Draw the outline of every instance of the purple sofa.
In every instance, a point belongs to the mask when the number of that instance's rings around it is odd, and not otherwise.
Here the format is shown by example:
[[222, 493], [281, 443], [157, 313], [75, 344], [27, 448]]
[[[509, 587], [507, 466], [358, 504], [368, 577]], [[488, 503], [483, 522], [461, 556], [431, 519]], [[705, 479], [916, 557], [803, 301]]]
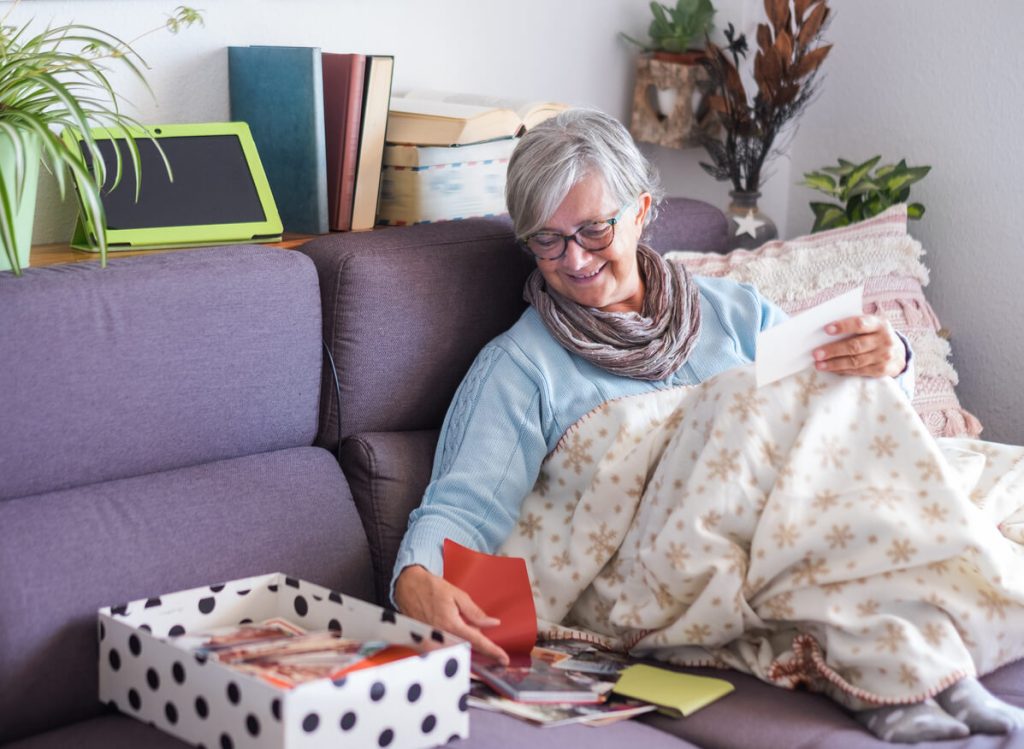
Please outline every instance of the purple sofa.
[[[462, 375], [483, 343], [513, 322], [524, 307], [520, 290], [531, 263], [514, 247], [506, 220], [494, 219], [325, 236], [294, 252], [254, 247], [219, 248], [113, 260], [104, 272], [94, 263], [30, 269], [21, 280], [0, 272], [0, 635], [0, 745], [20, 747], [178, 747], [184, 744], [148, 726], [97, 703], [95, 609], [133, 599], [277, 569], [383, 605], [397, 545], [428, 478], [441, 419]], [[745, 747], [882, 746], [828, 700], [806, 692], [788, 693], [729, 672], [738, 692], [684, 721], [653, 717], [598, 729], [577, 726], [545, 730], [493, 713], [473, 710], [467, 747]], [[657, 249], [720, 250], [727, 244], [724, 217], [714, 208], [694, 201], [670, 200], [648, 238]], [[987, 681], [1005, 699], [1024, 704], [1022, 670], [1005, 669]], [[931, 746], [1012, 747], [1013, 739], [977, 738]], [[326, 341], [338, 373], [337, 386], [320, 341]]]

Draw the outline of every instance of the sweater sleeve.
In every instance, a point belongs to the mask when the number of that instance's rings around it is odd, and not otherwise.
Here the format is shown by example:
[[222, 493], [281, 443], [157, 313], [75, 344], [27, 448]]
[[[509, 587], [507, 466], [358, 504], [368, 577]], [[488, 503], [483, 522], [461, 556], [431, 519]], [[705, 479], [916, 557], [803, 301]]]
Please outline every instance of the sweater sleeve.
[[442, 548], [445, 537], [479, 551], [493, 553], [511, 533], [518, 518], [521, 503], [535, 482], [547, 449], [542, 420], [541, 391], [535, 380], [501, 347], [493, 343], [484, 348], [461, 383], [444, 420], [432, 472], [421, 506], [410, 515], [408, 527], [399, 550], [390, 586], [393, 603], [395, 579], [406, 566], [419, 564], [438, 576], [443, 572]]

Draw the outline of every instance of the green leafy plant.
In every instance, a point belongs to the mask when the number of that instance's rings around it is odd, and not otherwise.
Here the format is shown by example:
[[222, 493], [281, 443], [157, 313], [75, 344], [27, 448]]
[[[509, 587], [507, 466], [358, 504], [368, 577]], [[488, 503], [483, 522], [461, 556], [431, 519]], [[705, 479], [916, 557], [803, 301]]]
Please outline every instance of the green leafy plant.
[[653, 16], [648, 32], [652, 44], [646, 44], [621, 33], [623, 38], [647, 51], [661, 51], [675, 53], [681, 53], [687, 51], [695, 40], [700, 40], [712, 30], [715, 9], [710, 0], [677, 0], [675, 8], [652, 0], [650, 6]]
[[[875, 156], [860, 164], [840, 158], [837, 166], [824, 167], [819, 171], [805, 172], [802, 184], [838, 200], [840, 204], [821, 202], [811, 202], [810, 206], [816, 216], [812, 232], [845, 226], [878, 214], [895, 204], [908, 202], [912, 185], [925, 177], [930, 172], [931, 166], [909, 167], [905, 160], [875, 168], [882, 156]], [[908, 218], [920, 219], [926, 210], [922, 203], [907, 203]]]
[[[56, 178], [62, 199], [66, 194], [69, 174], [76, 177], [80, 186], [82, 208], [96, 226], [104, 225], [104, 210], [100, 198], [100, 188], [107, 183], [104, 162], [90, 129], [103, 126], [121, 133], [136, 180], [136, 191], [141, 179], [138, 148], [129, 128], [142, 125], [121, 110], [121, 99], [109, 80], [113, 68], [125, 69], [146, 84], [143, 69], [148, 67], [132, 45], [145, 35], [165, 28], [173, 34], [202, 20], [199, 10], [180, 5], [164, 24], [129, 42], [93, 26], [77, 23], [49, 26], [37, 33], [30, 32], [31, 22], [16, 27], [7, 23], [11, 10], [0, 19], [0, 139], [6, 139], [14, 156], [8, 166], [14, 179], [0, 181], [0, 242], [14, 274], [21, 275], [15, 236], [15, 219], [25, 195], [31, 159], [40, 157]], [[81, 136], [84, 153], [65, 144], [59, 135], [67, 127]], [[119, 147], [116, 152], [116, 168], [110, 190], [118, 184], [122, 175], [122, 157]], [[106, 262], [106, 241], [101, 235], [98, 239], [102, 265]], [[165, 167], [171, 175], [170, 165], [164, 156]]]

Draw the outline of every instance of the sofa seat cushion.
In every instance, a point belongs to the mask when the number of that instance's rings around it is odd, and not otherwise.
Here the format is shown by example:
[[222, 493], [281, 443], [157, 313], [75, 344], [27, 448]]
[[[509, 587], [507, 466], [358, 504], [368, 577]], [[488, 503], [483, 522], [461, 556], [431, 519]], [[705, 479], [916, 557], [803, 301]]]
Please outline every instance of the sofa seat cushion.
[[[454, 749], [515, 749], [522, 746], [537, 749], [564, 749], [568, 747], [586, 747], [590, 749], [622, 749], [626, 747], [642, 747], [646, 749], [695, 749], [693, 744], [635, 721], [626, 721], [600, 728], [575, 725], [544, 729], [502, 714], [471, 708], [470, 717], [470, 737], [446, 744]], [[101, 716], [5, 745], [5, 749], [138, 749], [183, 749], [189, 745], [151, 726], [131, 718], [116, 714], [106, 714]]]
[[302, 447], [0, 502], [0, 696], [0, 743], [97, 714], [97, 608], [244, 576], [280, 571], [368, 600], [373, 594], [367, 542], [343, 477], [334, 457], [320, 448]]
[[378, 603], [390, 606], [389, 596], [390, 582], [399, 546], [406, 530], [409, 515], [420, 503], [430, 477], [439, 430], [363, 433], [349, 437], [342, 443], [341, 466], [347, 478], [370, 544]]
[[[734, 671], [710, 669], [679, 669], [692, 673], [722, 678], [735, 684], [736, 691], [683, 720], [676, 720], [654, 713], [639, 717], [642, 722], [675, 735], [707, 749], [745, 749], [749, 747], [785, 747], [789, 749], [810, 749], [820, 747], [842, 747], [846, 749], [892, 749], [896, 745], [876, 739], [848, 713], [826, 696], [803, 690], [790, 691], [766, 684], [751, 676]], [[1024, 706], [1024, 661], [1004, 667], [981, 679], [992, 693], [1015, 705]], [[999, 747], [1024, 746], [1024, 737], [1019, 732], [1008, 736], [970, 736], [965, 739], [913, 744], [916, 749], [995, 749]]]
[[322, 347], [318, 285], [313, 263], [299, 253], [243, 245], [111, 260], [106, 270], [91, 262], [28, 269], [20, 279], [0, 272], [0, 385], [4, 406], [0, 439], [0, 499], [36, 494], [312, 443], [316, 432]]

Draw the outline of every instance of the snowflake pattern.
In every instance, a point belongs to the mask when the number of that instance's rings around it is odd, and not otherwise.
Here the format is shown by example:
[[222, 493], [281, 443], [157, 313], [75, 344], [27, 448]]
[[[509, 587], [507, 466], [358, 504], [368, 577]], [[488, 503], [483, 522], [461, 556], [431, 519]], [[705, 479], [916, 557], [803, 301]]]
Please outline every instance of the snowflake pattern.
[[[957, 472], [945, 470], [933, 445], [921, 447], [919, 417], [872, 383], [806, 372], [759, 390], [725, 372], [724, 384], [659, 391], [635, 398], [638, 404], [662, 399], [666, 405], [627, 415], [617, 400], [569, 429], [545, 463], [531, 495], [524, 500], [507, 553], [527, 559], [539, 615], [570, 612], [565, 623], [652, 647], [703, 646], [712, 658], [742, 659], [754, 651], [734, 649], [731, 637], [775, 651], [779, 634], [811, 621], [838, 628], [844, 636], [828, 640], [827, 662], [849, 685], [899, 697], [915, 695], [946, 677], [925, 650], [942, 649], [942, 663], [972, 670], [976, 664], [958, 662], [962, 652], [979, 659], [977, 669], [1024, 656], [1024, 645], [1009, 635], [1024, 626], [1023, 597], [1000, 584], [992, 572], [1020, 569], [991, 564], [989, 543], [977, 539], [968, 554], [969, 519], [947, 490]], [[983, 507], [998, 478], [989, 474], [975, 485], [975, 500]], [[989, 462], [1010, 469], [1001, 445], [990, 450]], [[758, 632], [743, 629], [761, 616]], [[812, 419], [798, 409], [804, 399]]]

